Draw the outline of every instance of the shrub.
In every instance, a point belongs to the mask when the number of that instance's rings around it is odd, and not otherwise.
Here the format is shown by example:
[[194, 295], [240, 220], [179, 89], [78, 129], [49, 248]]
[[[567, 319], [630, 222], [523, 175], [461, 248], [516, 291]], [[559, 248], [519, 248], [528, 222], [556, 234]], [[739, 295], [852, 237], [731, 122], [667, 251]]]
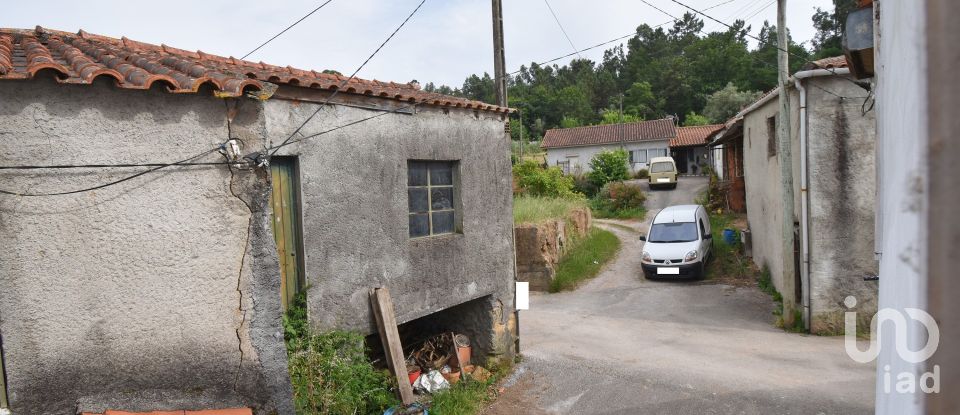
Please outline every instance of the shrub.
[[306, 414], [341, 414], [346, 413], [369, 414], [382, 414], [384, 410], [399, 403], [392, 391], [395, 384], [387, 372], [375, 369], [368, 359], [363, 336], [356, 332], [334, 331], [310, 334], [306, 318], [305, 297], [302, 293], [295, 301], [283, 320], [288, 353], [289, 372], [294, 393], [296, 412]]
[[634, 175], [634, 179], [648, 179], [649, 177], [649, 171], [646, 169], [639, 169]]
[[529, 196], [572, 198], [579, 198], [583, 196], [574, 191], [574, 181], [572, 177], [565, 176], [560, 168], [554, 167], [545, 168], [535, 161], [525, 160], [514, 166], [513, 173], [515, 179], [522, 193]]
[[639, 185], [629, 184], [622, 182], [611, 182], [604, 186], [596, 196], [592, 199], [591, 203], [595, 216], [599, 218], [618, 218], [622, 219], [635, 218], [643, 218], [646, 212], [644, 206], [646, 197]]
[[629, 172], [627, 164], [628, 160], [627, 151], [621, 150], [604, 151], [596, 154], [590, 162], [591, 171], [588, 175], [590, 181], [599, 188], [610, 182], [627, 180], [629, 177]]
[[574, 181], [574, 190], [579, 193], [584, 195], [589, 198], [593, 197], [599, 192], [600, 188], [593, 183], [586, 175], [579, 175], [573, 177]]

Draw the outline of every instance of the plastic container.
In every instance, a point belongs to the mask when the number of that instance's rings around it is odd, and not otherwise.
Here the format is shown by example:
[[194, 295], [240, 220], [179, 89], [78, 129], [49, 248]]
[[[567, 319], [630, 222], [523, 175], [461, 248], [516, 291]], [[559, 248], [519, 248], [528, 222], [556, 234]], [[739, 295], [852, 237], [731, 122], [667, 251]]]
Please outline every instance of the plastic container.
[[735, 230], [731, 229], [724, 229], [723, 232], [723, 238], [725, 243], [729, 245], [732, 245], [736, 244], [737, 240], [737, 234]]

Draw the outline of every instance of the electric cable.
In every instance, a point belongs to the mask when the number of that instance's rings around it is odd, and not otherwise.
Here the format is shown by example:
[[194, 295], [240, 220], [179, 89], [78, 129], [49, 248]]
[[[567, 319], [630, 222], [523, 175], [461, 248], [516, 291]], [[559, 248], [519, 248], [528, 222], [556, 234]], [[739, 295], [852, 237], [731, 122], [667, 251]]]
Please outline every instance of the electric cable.
[[281, 31], [246, 54], [240, 59], [243, 60], [254, 53], [286, 32], [321, 9], [333, 0], [327, 0], [319, 6], [308, 13]]
[[576, 47], [567, 33], [559, 19], [550, 4], [548, 0], [544, 0], [544, 2], [548, 8], [555, 21], [576, 55], [577, 55], [579, 59], [582, 59]]

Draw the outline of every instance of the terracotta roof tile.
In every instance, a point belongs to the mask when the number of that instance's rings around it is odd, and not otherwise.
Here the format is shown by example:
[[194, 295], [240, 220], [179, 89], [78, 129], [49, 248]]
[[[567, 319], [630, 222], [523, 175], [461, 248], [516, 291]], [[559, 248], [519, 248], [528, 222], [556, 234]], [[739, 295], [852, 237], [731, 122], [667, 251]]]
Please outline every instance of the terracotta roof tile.
[[556, 148], [632, 142], [660, 139], [669, 139], [677, 136], [676, 128], [672, 118], [661, 119], [634, 123], [592, 126], [547, 130], [542, 143], [542, 148]]
[[[99, 78], [111, 78], [118, 87], [129, 89], [149, 89], [155, 85], [161, 85], [172, 93], [195, 93], [204, 85], [211, 86], [219, 97], [238, 97], [246, 93], [274, 89], [266, 84], [281, 84], [334, 91], [346, 80], [344, 76], [225, 57], [199, 51], [189, 51], [162, 44], [158, 45], [132, 40], [125, 37], [119, 39], [90, 33], [83, 30], [75, 33], [46, 29], [39, 26], [35, 29], [0, 29], [0, 80], [20, 80], [33, 78], [41, 70], [55, 71], [58, 82], [66, 84], [89, 84]], [[499, 112], [507, 112], [511, 109], [471, 100], [422, 91], [415, 85], [354, 78], [345, 85], [342, 92], [424, 104]]]
[[807, 63], [803, 68], [804, 70], [819, 69], [828, 69], [847, 68], [848, 66], [845, 56], [837, 56], [822, 59]]
[[724, 124], [717, 124], [715, 125], [694, 126], [686, 127], [681, 127], [677, 129], [677, 137], [671, 140], [669, 146], [672, 148], [692, 146], [699, 146], [707, 144], [707, 138], [724, 127]]

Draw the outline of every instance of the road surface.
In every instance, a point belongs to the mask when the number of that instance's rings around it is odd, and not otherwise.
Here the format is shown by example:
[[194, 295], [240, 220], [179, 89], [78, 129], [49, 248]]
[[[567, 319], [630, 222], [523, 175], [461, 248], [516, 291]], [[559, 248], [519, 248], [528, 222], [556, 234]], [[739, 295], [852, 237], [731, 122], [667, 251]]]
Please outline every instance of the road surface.
[[[624, 244], [617, 258], [597, 277], [571, 292], [555, 294], [531, 294], [529, 310], [520, 312], [522, 361], [498, 401], [485, 411], [486, 415], [536, 414], [872, 414], [874, 404], [874, 366], [855, 363], [845, 354], [842, 337], [821, 337], [787, 333], [773, 326], [773, 303], [769, 296], [755, 289], [696, 282], [645, 281], [640, 274], [639, 256], [642, 246], [637, 233], [598, 222], [600, 226], [617, 234]], [[654, 191], [649, 194], [650, 219], [661, 208], [671, 204], [690, 203], [707, 184], [704, 178], [682, 178], [676, 191]], [[617, 222], [637, 229], [646, 224]]]

